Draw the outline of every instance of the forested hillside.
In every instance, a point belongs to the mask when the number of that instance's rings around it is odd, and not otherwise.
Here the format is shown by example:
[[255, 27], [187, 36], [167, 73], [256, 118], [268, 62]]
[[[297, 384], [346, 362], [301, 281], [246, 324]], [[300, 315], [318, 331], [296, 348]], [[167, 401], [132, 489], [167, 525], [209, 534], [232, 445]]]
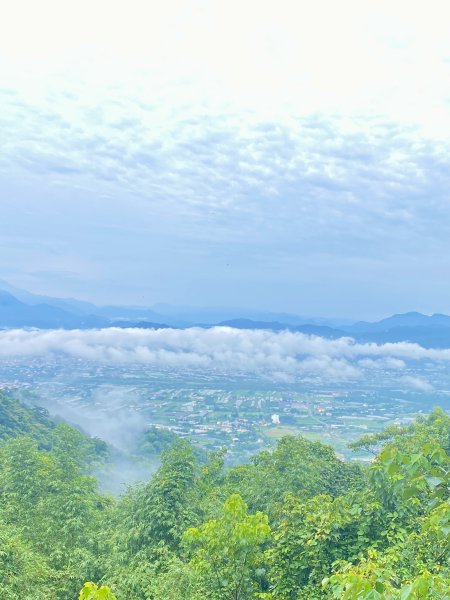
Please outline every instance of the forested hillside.
[[[226, 469], [223, 453], [213, 453], [202, 461], [187, 441], [174, 439], [171, 447], [163, 452], [160, 468], [146, 483], [133, 487], [116, 500], [100, 492], [92, 473], [108, 452], [106, 446], [65, 423], [55, 423], [44, 411], [28, 408], [4, 393], [0, 397], [0, 598], [28, 600], [115, 600], [276, 600], [321, 599], [364, 600], [450, 599], [450, 418], [438, 409], [406, 428], [392, 428], [378, 435], [366, 436], [354, 445], [374, 452], [374, 460], [369, 467], [340, 461], [330, 447], [298, 437], [283, 438], [274, 450], [258, 453], [250, 463]], [[149, 436], [148, 444], [160, 443]]]

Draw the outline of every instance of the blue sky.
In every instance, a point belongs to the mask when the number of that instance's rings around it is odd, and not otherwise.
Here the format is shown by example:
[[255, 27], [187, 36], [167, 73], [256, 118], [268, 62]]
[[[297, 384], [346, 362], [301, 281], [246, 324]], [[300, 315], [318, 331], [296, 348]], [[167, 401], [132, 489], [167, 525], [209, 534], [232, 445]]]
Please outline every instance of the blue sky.
[[0, 278], [34, 292], [77, 297], [100, 303], [152, 304], [158, 302], [197, 305], [236, 306], [337, 317], [374, 318], [408, 310], [450, 313], [450, 110], [450, 44], [447, 3], [369, 2], [228, 1], [117, 2], [18, 2], [11, 3], [0, 27]]

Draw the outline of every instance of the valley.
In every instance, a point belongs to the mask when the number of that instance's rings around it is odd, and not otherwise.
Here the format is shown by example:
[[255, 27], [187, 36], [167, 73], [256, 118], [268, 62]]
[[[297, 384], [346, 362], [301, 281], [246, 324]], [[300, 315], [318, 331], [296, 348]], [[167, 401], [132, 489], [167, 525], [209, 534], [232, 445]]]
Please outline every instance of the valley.
[[227, 447], [227, 461], [231, 464], [243, 462], [262, 448], [273, 445], [283, 435], [301, 434], [311, 439], [317, 439], [334, 447], [338, 455], [349, 460], [370, 459], [368, 455], [352, 453], [346, 445], [363, 434], [377, 432], [391, 424], [408, 425], [418, 414], [430, 412], [435, 405], [450, 410], [450, 376], [444, 364], [437, 362], [411, 362], [402, 372], [403, 380], [419, 381], [425, 373], [430, 389], [414, 389], [400, 382], [396, 369], [377, 370], [365, 369], [362, 376], [345, 382], [322, 380], [318, 377], [298, 377], [290, 381], [276, 380], [260, 373], [237, 372], [229, 370], [186, 369], [134, 364], [106, 364], [60, 355], [48, 355], [35, 357], [3, 359], [0, 365], [0, 387], [10, 390], [27, 402], [45, 407], [49, 412], [81, 426], [91, 435], [98, 436], [124, 452], [130, 450], [139, 433], [152, 426], [187, 438], [195, 445], [208, 451]]

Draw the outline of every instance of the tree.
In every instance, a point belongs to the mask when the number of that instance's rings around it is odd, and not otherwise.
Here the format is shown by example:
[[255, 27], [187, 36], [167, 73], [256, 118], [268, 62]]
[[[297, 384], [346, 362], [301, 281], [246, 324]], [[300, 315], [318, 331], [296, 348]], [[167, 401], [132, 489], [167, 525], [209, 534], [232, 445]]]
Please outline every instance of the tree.
[[52, 600], [56, 598], [54, 584], [59, 575], [49, 567], [46, 557], [35, 552], [22, 537], [17, 529], [0, 521], [0, 587], [2, 598], [20, 598], [20, 600]]
[[313, 442], [300, 436], [286, 436], [281, 439], [273, 451], [262, 451], [252, 458], [252, 463], [236, 467], [228, 473], [226, 488], [229, 493], [239, 493], [249, 505], [251, 510], [261, 510], [268, 514], [272, 523], [276, 522], [285, 497], [291, 493], [304, 501], [318, 494], [329, 494], [332, 498], [343, 494], [349, 489], [362, 484], [363, 478], [361, 469], [358, 465], [345, 463], [337, 458], [333, 449], [319, 442]]
[[77, 465], [73, 463], [69, 452], [64, 456], [45, 450], [39, 450], [35, 441], [25, 436], [10, 439], [0, 447], [0, 516], [6, 524], [20, 531], [21, 539], [34, 554], [45, 556], [48, 566], [57, 573], [64, 573], [64, 582], [54, 586], [56, 597], [63, 599], [74, 596], [83, 581], [88, 577], [96, 577], [97, 558], [100, 554], [97, 538], [111, 503], [110, 499], [98, 493], [96, 479], [82, 473]]
[[183, 533], [187, 527], [195, 521], [197, 504], [196, 475], [197, 467], [193, 449], [187, 442], [179, 440], [172, 449], [163, 453], [161, 466], [150, 482], [132, 494], [132, 502], [125, 517], [125, 523], [129, 531], [128, 543], [131, 553], [145, 551], [149, 558], [156, 558], [158, 554], [158, 548], [164, 547], [169, 550], [173, 551], [177, 549]]
[[[408, 453], [389, 445], [381, 452], [372, 468], [377, 492], [390, 512], [391, 522], [386, 537], [390, 543], [382, 553], [372, 549], [356, 564], [342, 562], [340, 568], [330, 577], [324, 578], [324, 586], [332, 591], [333, 597], [342, 600], [412, 600], [425, 599], [450, 600], [450, 457], [443, 448], [434, 441], [415, 448], [413, 454], [408, 441]], [[420, 435], [416, 441], [424, 439]]]
[[406, 452], [413, 452], [419, 447], [427, 442], [432, 441], [438, 444], [448, 453], [450, 453], [450, 417], [441, 408], [435, 408], [429, 415], [419, 416], [416, 421], [406, 426], [399, 426], [393, 425], [386, 427], [383, 431], [376, 433], [363, 435], [356, 441], [349, 444], [350, 448], [356, 451], [362, 450], [370, 452], [376, 455], [382, 448], [386, 450], [396, 448]]
[[86, 582], [79, 594], [79, 600], [116, 600], [116, 598], [108, 587], [103, 585], [99, 588], [97, 585], [92, 582]]
[[160, 467], [149, 483], [130, 489], [117, 505], [109, 530], [110, 538], [107, 542], [112, 550], [106, 560], [106, 568], [107, 580], [113, 584], [117, 594], [129, 600], [143, 600], [148, 598], [147, 591], [151, 580], [167, 570], [167, 565], [179, 551], [180, 541], [185, 530], [191, 525], [201, 522], [199, 515], [199, 491], [197, 485], [197, 466], [193, 448], [185, 440], [178, 440], [173, 448], [163, 453]]
[[192, 566], [208, 583], [208, 588], [211, 592], [209, 597], [221, 600], [242, 600], [253, 597], [253, 593], [260, 588], [260, 582], [264, 575], [262, 546], [269, 540], [271, 532], [266, 514], [259, 512], [253, 515], [248, 514], [246, 504], [237, 493], [226, 499], [222, 515], [217, 519], [210, 520], [198, 528], [189, 528], [184, 535], [185, 544], [192, 550]]
[[208, 593], [205, 582], [198, 572], [195, 571], [192, 565], [175, 556], [169, 558], [165, 561], [164, 570], [154, 573], [150, 580], [147, 590], [148, 597], [154, 600], [204, 600], [208, 597]]
[[274, 534], [274, 544], [266, 553], [269, 566], [269, 582], [274, 599], [283, 600], [292, 598], [310, 600], [323, 597], [321, 581], [333, 568], [334, 563], [339, 560], [353, 560], [372, 543], [377, 543], [380, 528], [377, 515], [381, 505], [369, 492], [357, 493], [333, 499], [327, 495], [318, 495], [304, 502], [293, 496], [288, 497], [285, 503], [280, 524]]

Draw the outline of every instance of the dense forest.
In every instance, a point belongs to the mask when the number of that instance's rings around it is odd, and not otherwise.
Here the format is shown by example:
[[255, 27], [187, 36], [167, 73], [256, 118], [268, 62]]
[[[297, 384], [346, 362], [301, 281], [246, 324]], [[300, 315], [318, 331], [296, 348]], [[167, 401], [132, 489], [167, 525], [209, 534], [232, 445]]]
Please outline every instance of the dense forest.
[[284, 437], [273, 450], [257, 453], [249, 463], [227, 469], [223, 451], [202, 456], [184, 439], [159, 440], [153, 431], [146, 441], [151, 450], [164, 448], [158, 470], [147, 482], [133, 486], [116, 499], [102, 492], [93, 474], [106, 468], [110, 449], [102, 442], [65, 423], [55, 421], [42, 409], [27, 407], [8, 394], [0, 394], [0, 598], [28, 600], [241, 600], [254, 599], [277, 600], [318, 599], [367, 600], [450, 599], [450, 417], [438, 409], [407, 427], [391, 427], [380, 434], [365, 436], [352, 446], [372, 452], [375, 459], [367, 465], [340, 461], [330, 447], [298, 437]]

